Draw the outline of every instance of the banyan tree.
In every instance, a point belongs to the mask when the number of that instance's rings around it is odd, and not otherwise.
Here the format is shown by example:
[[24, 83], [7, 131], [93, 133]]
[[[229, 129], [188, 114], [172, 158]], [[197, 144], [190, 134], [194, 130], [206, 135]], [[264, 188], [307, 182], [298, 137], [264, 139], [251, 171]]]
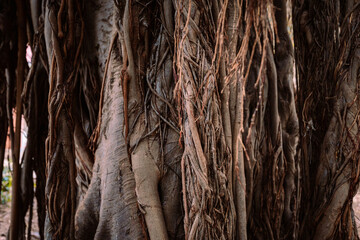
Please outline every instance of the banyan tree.
[[[10, 138], [13, 173], [11, 226], [8, 235], [9, 239], [30, 239], [31, 224], [26, 222], [24, 217], [37, 200], [37, 213], [41, 239], [311, 239], [358, 239], [352, 200], [358, 190], [360, 170], [359, 158], [360, 97], [360, 1], [352, 0], [143, 0], [0, 0], [0, 170], [2, 170], [6, 138]], [[21, 118], [28, 126], [26, 149], [20, 156], [20, 140]], [[26, 62], [25, 52], [32, 52], [31, 64]]]

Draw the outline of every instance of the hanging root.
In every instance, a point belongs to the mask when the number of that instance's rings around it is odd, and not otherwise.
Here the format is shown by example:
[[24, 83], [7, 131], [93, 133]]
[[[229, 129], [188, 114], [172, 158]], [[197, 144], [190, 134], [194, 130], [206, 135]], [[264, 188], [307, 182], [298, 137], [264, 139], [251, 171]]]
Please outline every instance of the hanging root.
[[[142, 4], [135, 4], [131, 5], [131, 1], [127, 1], [125, 6], [123, 20], [123, 42], [124, 46], [123, 51], [123, 55], [128, 63], [126, 71], [123, 75], [122, 83], [124, 96], [124, 105], [125, 137], [128, 141], [132, 167], [134, 173], [136, 185], [136, 193], [140, 210], [144, 215], [147, 229], [151, 239], [168, 239], [168, 236], [163, 214], [158, 187], [160, 176], [160, 171], [157, 164], [160, 158], [160, 147], [157, 138], [151, 136], [156, 118], [152, 112], [148, 116], [145, 111], [137, 117], [133, 110], [144, 104], [144, 91], [141, 82], [146, 76], [144, 74], [149, 55], [148, 51], [149, 39], [148, 24], [152, 24], [149, 17], [151, 6], [147, 6], [146, 1]], [[136, 39], [138, 35], [142, 36], [140, 41]], [[135, 49], [141, 49], [140, 53], [135, 51]], [[131, 130], [129, 124], [134, 126]], [[149, 134], [146, 133], [150, 129]], [[139, 67], [136, 70], [135, 66]]]
[[[74, 140], [73, 136], [74, 132], [73, 115], [71, 111], [73, 104], [72, 93], [73, 95], [77, 75], [79, 70], [79, 63], [74, 54], [69, 54], [72, 52], [78, 52], [82, 44], [82, 38], [75, 37], [77, 28], [83, 31], [83, 27], [75, 28], [76, 20], [82, 21], [82, 15], [78, 14], [81, 10], [80, 8], [74, 9], [74, 0], [62, 0], [59, 7], [55, 4], [49, 5], [45, 5], [49, 16], [44, 18], [46, 22], [45, 26], [50, 26], [51, 34], [48, 34], [45, 29], [45, 38], [49, 55], [52, 59], [49, 72], [50, 86], [48, 106], [49, 116], [49, 136], [47, 152], [46, 151], [47, 159], [48, 175], [46, 186], [46, 197], [48, 220], [45, 230], [55, 239], [74, 239], [74, 220], [75, 216], [77, 188], [76, 185], [76, 172], [74, 144]], [[66, 9], [66, 15], [64, 9]]]
[[[207, 8], [195, 1], [185, 1], [176, 3], [176, 18], [177, 24], [175, 30], [176, 57], [175, 59], [176, 71], [178, 78], [176, 84], [175, 93], [178, 97], [178, 106], [184, 138], [184, 152], [182, 162], [183, 188], [185, 212], [184, 226], [186, 239], [220, 238], [231, 239], [235, 236], [235, 211], [231, 178], [232, 158], [227, 144], [231, 144], [229, 131], [222, 127], [230, 121], [221, 118], [221, 101], [217, 92], [220, 87], [216, 79], [218, 75], [224, 77], [223, 51], [224, 24], [228, 1], [220, 4], [216, 1], [212, 7]], [[219, 15], [212, 16], [212, 9]], [[218, 196], [215, 200], [214, 196]]]

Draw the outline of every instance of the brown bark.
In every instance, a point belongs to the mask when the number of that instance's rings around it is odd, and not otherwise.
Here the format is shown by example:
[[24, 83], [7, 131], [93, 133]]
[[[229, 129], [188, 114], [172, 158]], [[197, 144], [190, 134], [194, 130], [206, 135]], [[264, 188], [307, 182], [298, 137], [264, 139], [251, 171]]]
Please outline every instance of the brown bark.
[[[21, 203], [22, 207], [21, 211], [21, 219], [24, 219], [28, 209], [32, 209], [34, 194], [33, 171], [36, 173], [36, 185], [35, 194], [37, 201], [37, 209], [39, 232], [41, 239], [44, 239], [44, 233], [43, 233], [45, 217], [45, 184], [46, 180], [45, 173], [45, 140], [47, 136], [47, 92], [48, 86], [47, 75], [41, 63], [37, 68], [30, 86], [29, 95], [25, 98], [23, 98], [27, 104], [26, 112], [28, 129], [26, 150], [24, 151], [21, 175]], [[23, 222], [23, 230], [25, 230], [25, 222]], [[28, 232], [31, 228], [28, 224]]]
[[[351, 217], [352, 199], [356, 193], [359, 180], [357, 175], [358, 163], [358, 150], [359, 146], [356, 140], [358, 135], [358, 129], [359, 125], [358, 121], [359, 103], [357, 99], [358, 71], [360, 67], [359, 56], [360, 58], [359, 40], [356, 36], [347, 46], [343, 45], [345, 53], [341, 58], [342, 64], [338, 73], [339, 83], [338, 93], [329, 127], [323, 141], [320, 156], [320, 163], [317, 171], [316, 180], [319, 184], [315, 195], [321, 203], [320, 208], [315, 213], [319, 221], [315, 232], [314, 239], [319, 239], [335, 237], [339, 237], [343, 238], [348, 237], [357, 236], [357, 231], [350, 227], [353, 223]], [[360, 29], [357, 25], [357, 20], [352, 20], [350, 23], [352, 27], [349, 32], [343, 32], [344, 36], [343, 41], [352, 34], [359, 35]], [[360, 13], [359, 9], [355, 9], [349, 16], [358, 19]], [[329, 202], [321, 199], [325, 196], [330, 196]], [[328, 185], [333, 185], [332, 189], [327, 188]]]
[[333, 1], [324, 3], [316, 2], [306, 2], [302, 5], [297, 5], [294, 12], [297, 18], [295, 26], [298, 30], [299, 35], [295, 35], [295, 44], [301, 49], [304, 45], [311, 50], [306, 52], [296, 51], [296, 57], [300, 67], [298, 68], [300, 85], [299, 103], [304, 106], [299, 109], [303, 123], [301, 127], [302, 137], [302, 169], [304, 173], [303, 188], [303, 199], [302, 208], [305, 209], [300, 217], [302, 224], [299, 234], [302, 238], [327, 239], [351, 239], [358, 238], [354, 227], [352, 207], [352, 199], [358, 188], [358, 178], [356, 173], [358, 168], [358, 162], [351, 159], [358, 159], [357, 152], [358, 146], [355, 140], [358, 126], [357, 119], [358, 106], [357, 97], [357, 82], [356, 78], [358, 69], [358, 38], [350, 36], [358, 36], [358, 4], [351, 6], [353, 1]]
[[[34, 58], [23, 93], [24, 115], [29, 123], [29, 142], [24, 156], [23, 181], [24, 207], [28, 206], [31, 189], [29, 177], [33, 165], [39, 177], [37, 193], [39, 202], [46, 196], [46, 239], [219, 239], [288, 239], [357, 238], [350, 202], [358, 187], [358, 100], [357, 96], [358, 46], [358, 4], [353, 1], [293, 1], [295, 52], [298, 86], [294, 87], [294, 48], [288, 32], [289, 25], [287, 0], [255, 1], [245, 0], [163, 1], [47, 0], [42, 3], [43, 16], [39, 14], [40, 2], [30, 1], [28, 18], [37, 33], [33, 40]], [[46, 98], [40, 91], [46, 70], [49, 78], [48, 103], [49, 130], [46, 145], [46, 193], [42, 193], [44, 177], [42, 148], [35, 150], [44, 141], [45, 131], [37, 121], [46, 124], [47, 115], [40, 113]], [[12, 75], [8, 73], [7, 114], [11, 117], [13, 84]], [[301, 149], [297, 154], [298, 137]], [[28, 35], [33, 35], [29, 26]], [[40, 139], [35, 135], [41, 131]]]
[[109, 68], [105, 72], [103, 94], [103, 107], [100, 112], [101, 116], [101, 124], [99, 130], [99, 137], [95, 154], [95, 161], [91, 183], [83, 201], [79, 205], [76, 217], [76, 239], [141, 239], [143, 235], [137, 204], [135, 192], [135, 181], [133, 171], [132, 173], [124, 135], [124, 122], [123, 117], [124, 105], [123, 94], [120, 82], [122, 63], [119, 46], [118, 37], [116, 37], [114, 43], [110, 48]]
[[26, 65], [25, 56], [26, 41], [25, 30], [25, 12], [24, 7], [21, 1], [16, 1], [17, 10], [18, 40], [18, 54], [16, 86], [17, 90], [16, 95], [16, 129], [14, 142], [13, 163], [13, 179], [12, 188], [11, 215], [10, 238], [12, 240], [18, 239], [20, 229], [19, 229], [20, 189], [20, 145], [21, 129], [22, 109], [21, 96], [23, 84], [25, 77], [25, 63]]
[[[61, 12], [56, 4], [50, 5], [46, 4], [45, 25], [45, 39], [50, 66], [49, 77], [49, 97], [48, 101], [49, 123], [49, 135], [46, 143], [47, 171], [46, 193], [47, 215], [47, 219], [45, 225], [45, 230], [48, 235], [46, 238], [50, 237], [54, 239], [74, 239], [74, 221], [76, 206], [76, 201], [77, 189], [75, 180], [76, 176], [75, 156], [73, 135], [74, 125], [71, 111], [72, 109], [72, 95], [74, 91], [75, 82], [79, 72], [80, 61], [79, 60], [83, 40], [82, 36], [84, 29], [80, 23], [83, 21], [81, 13], [81, 3], [70, 0], [65, 3], [67, 11], [64, 15], [66, 20], [60, 19], [59, 21], [63, 23], [66, 29], [61, 37], [62, 25], [57, 26], [57, 18], [63, 17]], [[77, 15], [77, 19], [80, 26], [75, 29], [75, 12]], [[75, 38], [75, 32], [78, 28], [79, 35]]]
[[[172, 22], [165, 19], [165, 15], [171, 14], [172, 8], [171, 2], [165, 1], [160, 6], [161, 25], [156, 25], [148, 16], [150, 9], [155, 9], [153, 3], [148, 6], [129, 2], [124, 5], [119, 5], [115, 15], [116, 19], [120, 18], [121, 25], [117, 30], [117, 34], [111, 44], [108, 63], [105, 72], [122, 70], [114, 76], [120, 82], [123, 105], [119, 106], [123, 109], [116, 118], [123, 118], [122, 131], [123, 143], [129, 153], [125, 161], [131, 160], [132, 171], [128, 173], [130, 177], [135, 177], [136, 187], [136, 195], [139, 209], [145, 216], [146, 224], [150, 237], [163, 239], [167, 238], [168, 233], [175, 239], [179, 234], [178, 226], [182, 218], [178, 215], [179, 199], [176, 195], [179, 188], [175, 174], [167, 170], [163, 173], [166, 164], [174, 171], [177, 167], [170, 154], [175, 154], [179, 156], [177, 144], [178, 137], [168, 129], [165, 123], [160, 122], [163, 117], [164, 112], [169, 106], [169, 98], [172, 75], [172, 71], [168, 71], [164, 66], [171, 69], [171, 55], [167, 49], [169, 42], [168, 35], [173, 27]], [[78, 211], [77, 218], [79, 229], [79, 239], [89, 232], [90, 236], [101, 237], [99, 226], [96, 232], [86, 231], [87, 226], [83, 224], [87, 215], [88, 206], [99, 200], [91, 193], [95, 187], [93, 182]], [[114, 111], [105, 107], [105, 99], [110, 99], [114, 97], [105, 91], [113, 91], [115, 87], [107, 87], [107, 81], [106, 77], [103, 89], [104, 103], [100, 103], [102, 111], [99, 117], [99, 123], [103, 124], [104, 118]], [[105, 154], [101, 148], [102, 144], [102, 128], [107, 128], [107, 124], [99, 126], [99, 145], [96, 151], [96, 159], [98, 154]], [[150, 40], [147, 24], [153, 25], [156, 30], [153, 44]], [[125, 227], [117, 230], [118, 234], [126, 238], [128, 226], [121, 222]], [[121, 194], [134, 194], [129, 184], [120, 191]], [[150, 57], [151, 67], [148, 75], [144, 76], [146, 63]], [[163, 174], [165, 179], [172, 179], [174, 183], [160, 183], [160, 178]], [[141, 228], [134, 229], [131, 237], [142, 235]], [[108, 236], [114, 236], [114, 230], [101, 230]], [[102, 177], [93, 176], [92, 182], [105, 181]], [[121, 48], [121, 61], [117, 60], [117, 50]], [[126, 214], [136, 214], [135, 208], [133, 213], [122, 212], [122, 218], [126, 218]], [[102, 224], [102, 219], [94, 220], [94, 224]], [[114, 178], [119, 174], [123, 179], [123, 171], [114, 174]], [[109, 189], [108, 195], [115, 194], [114, 189]], [[165, 226], [164, 217], [168, 220], [169, 228]], [[147, 108], [141, 104], [147, 104], [150, 110], [140, 111]], [[149, 56], [150, 45], [153, 50], [153, 55]], [[162, 190], [169, 190], [162, 192], [158, 192], [159, 183]], [[148, 97], [144, 101], [144, 90]], [[161, 172], [158, 166], [164, 165]], [[143, 22], [137, 22], [136, 19], [142, 19]], [[141, 48], [140, 52], [133, 51]], [[159, 58], [158, 53], [164, 54]], [[131, 226], [141, 222], [134, 222]], [[104, 215], [103, 219], [110, 218]], [[161, 30], [160, 26], [167, 28]], [[134, 221], [140, 221], [136, 217]], [[132, 29], [128, 28], [131, 23]], [[139, 40], [138, 35], [142, 36]]]
[[298, 144], [299, 126], [295, 103], [294, 72], [293, 74], [294, 60], [294, 52], [288, 30], [288, 16], [286, 2], [285, 0], [274, 1], [274, 5], [279, 9], [275, 13], [277, 28], [278, 40], [275, 47], [275, 58], [278, 81], [279, 103], [278, 101], [280, 122], [281, 122], [283, 148], [284, 158], [286, 162], [286, 166], [284, 184], [284, 192], [285, 196], [284, 203], [284, 212], [285, 230], [288, 238], [297, 239], [298, 225], [297, 198], [299, 189], [296, 180], [299, 176], [295, 159], [296, 153], [296, 148]]
[[[228, 1], [221, 4], [215, 1], [212, 9], [203, 6], [194, 1], [187, 1], [176, 4], [176, 50], [177, 84], [176, 88], [181, 129], [184, 135], [184, 152], [182, 160], [183, 187], [185, 219], [184, 218], [185, 238], [193, 239], [202, 238], [231, 238], [235, 236], [235, 221], [236, 213], [233, 196], [232, 178], [231, 137], [229, 133], [230, 128], [223, 129], [224, 125], [232, 121], [225, 116], [230, 116], [230, 109], [227, 109], [227, 92], [225, 82], [225, 75], [222, 56], [226, 14]], [[223, 98], [224, 102], [222, 106], [218, 90], [225, 86]], [[221, 111], [226, 114], [222, 120]], [[221, 78], [217, 82], [217, 77]]]
[[1, 193], [1, 188], [3, 168], [4, 165], [5, 151], [7, 136], [8, 125], [6, 107], [6, 88], [7, 90], [6, 84], [5, 69], [1, 69], [0, 72], [0, 195]]

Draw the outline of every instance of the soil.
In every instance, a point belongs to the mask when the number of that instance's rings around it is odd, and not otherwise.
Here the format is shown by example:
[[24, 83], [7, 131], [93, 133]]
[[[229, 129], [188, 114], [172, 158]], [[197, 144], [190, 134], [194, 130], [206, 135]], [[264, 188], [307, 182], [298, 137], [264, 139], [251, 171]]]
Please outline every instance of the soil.
[[[8, 204], [0, 204], [0, 240], [6, 240], [6, 237], [10, 223], [11, 209], [11, 203], [6, 203]], [[33, 212], [31, 238], [32, 240], [39, 239], [40, 239], [39, 231], [38, 226], [38, 220], [36, 211], [37, 207], [35, 201], [34, 203]], [[25, 220], [28, 224], [28, 220], [29, 212], [28, 212]]]
[[10, 203], [6, 204], [0, 204], [0, 240], [5, 240], [6, 238], [7, 231], [10, 223]]

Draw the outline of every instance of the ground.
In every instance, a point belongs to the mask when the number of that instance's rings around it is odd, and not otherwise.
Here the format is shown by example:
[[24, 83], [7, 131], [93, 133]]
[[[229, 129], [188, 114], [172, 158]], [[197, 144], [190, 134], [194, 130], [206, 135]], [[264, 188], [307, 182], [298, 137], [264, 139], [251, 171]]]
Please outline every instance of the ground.
[[[10, 203], [6, 203], [8, 204], [0, 204], [0, 240], [6, 240], [6, 236], [10, 223]], [[35, 240], [36, 239], [40, 239], [37, 221], [38, 221], [36, 211], [36, 204], [34, 204], [33, 212], [32, 225], [31, 239]], [[27, 213], [26, 220], [28, 223], [28, 215]]]

